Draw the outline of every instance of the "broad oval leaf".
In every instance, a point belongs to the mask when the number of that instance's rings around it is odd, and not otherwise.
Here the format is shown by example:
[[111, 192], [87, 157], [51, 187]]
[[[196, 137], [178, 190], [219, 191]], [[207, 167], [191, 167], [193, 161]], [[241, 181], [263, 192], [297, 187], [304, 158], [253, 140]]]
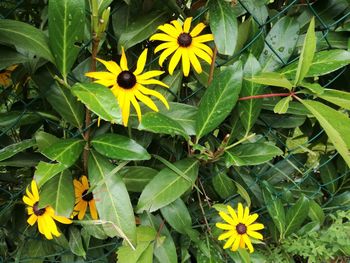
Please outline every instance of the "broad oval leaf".
[[45, 183], [41, 189], [40, 196], [39, 207], [44, 207], [49, 205], [55, 210], [55, 214], [62, 216], [69, 217], [71, 216], [75, 202], [74, 188], [73, 185], [72, 175], [69, 170], [64, 170], [55, 176], [46, 183]]
[[323, 93], [317, 96], [323, 99], [341, 107], [345, 109], [350, 110], [350, 93], [348, 92], [337, 90], [329, 89], [325, 89]]
[[91, 142], [93, 148], [101, 154], [105, 155], [109, 158], [123, 160], [147, 160], [151, 158], [146, 149], [139, 144], [135, 141], [127, 137], [117, 134], [104, 134], [94, 138]]
[[80, 49], [75, 43], [78, 42], [82, 42], [84, 34], [85, 10], [85, 0], [50, 0], [48, 4], [48, 16], [49, 42], [57, 67], [65, 79], [76, 59]]
[[336, 170], [336, 168], [331, 160], [325, 156], [322, 156], [320, 160], [320, 164], [321, 164], [319, 169], [322, 182], [323, 186], [329, 191], [332, 196], [336, 191], [338, 187], [338, 174]]
[[0, 70], [2, 70], [6, 68], [15, 64], [23, 63], [28, 61], [29, 59], [29, 58], [17, 52], [10, 48], [4, 47], [6, 46], [1, 46], [0, 51]]
[[236, 193], [236, 189], [235, 185], [233, 181], [230, 177], [228, 177], [226, 173], [222, 172], [219, 171], [216, 175], [213, 176], [212, 181], [213, 186], [217, 194], [223, 199], [225, 199], [229, 197], [234, 195]]
[[238, 62], [222, 70], [219, 74], [215, 76], [202, 98], [198, 109], [198, 113], [196, 119], [196, 125], [197, 143], [201, 137], [202, 137], [214, 129], [229, 115], [236, 103], [242, 86], [242, 80], [243, 74], [241, 62]]
[[56, 175], [61, 172], [67, 168], [64, 164], [60, 163], [49, 163], [40, 161], [36, 168], [36, 170], [34, 174], [34, 177], [37, 183], [39, 188]]
[[291, 90], [293, 88], [293, 84], [283, 75], [279, 73], [275, 72], [263, 72], [263, 73], [256, 75], [251, 78], [247, 79], [248, 80], [258, 84], [266, 85], [271, 86], [283, 87], [289, 89], [287, 90]]
[[46, 59], [54, 63], [54, 59], [48, 45], [48, 39], [46, 35], [40, 30], [26, 23], [14, 20], [6, 19], [0, 19], [0, 42], [5, 44], [9, 44], [38, 56]]
[[169, 168], [165, 168], [160, 171], [150, 182], [145, 188], [142, 192], [137, 205], [136, 210], [137, 213], [140, 213], [145, 210], [151, 212], [155, 211], [169, 204], [174, 201], [178, 198], [193, 185], [197, 177], [198, 173], [198, 161], [191, 159], [183, 159], [173, 164], [181, 173], [181, 175]]
[[134, 213], [127, 190], [121, 176], [113, 174], [112, 176], [107, 176], [115, 167], [106, 159], [94, 151], [91, 150], [88, 161], [88, 169], [90, 182], [92, 186], [96, 186], [93, 190], [94, 198], [97, 200], [96, 205], [100, 219], [106, 234], [111, 237], [113, 237], [117, 235], [127, 240], [129, 244], [136, 241], [136, 230]]
[[69, 228], [69, 245], [70, 249], [75, 255], [83, 257], [85, 260], [86, 253], [83, 245], [82, 238], [81, 234], [78, 228], [74, 226], [73, 226]]
[[308, 216], [309, 208], [309, 200], [306, 196], [301, 196], [297, 202], [290, 208], [288, 210], [286, 214], [286, 226], [284, 236], [286, 237], [291, 234], [298, 230], [301, 225], [307, 217]]
[[309, 211], [308, 216], [315, 222], [316, 222], [321, 225], [323, 224], [325, 219], [325, 215], [322, 208], [318, 203], [313, 200], [309, 200]]
[[72, 88], [72, 93], [77, 96], [79, 100], [83, 102], [86, 106], [88, 108], [104, 120], [109, 121], [115, 123], [121, 123], [121, 114], [119, 106], [117, 101], [111, 90], [108, 88], [99, 84], [93, 83], [76, 83]]
[[291, 102], [292, 98], [291, 96], [287, 96], [287, 97], [280, 99], [277, 104], [276, 104], [274, 108], [274, 112], [278, 114], [284, 114], [288, 111], [290, 100]]
[[256, 165], [267, 162], [274, 158], [276, 156], [283, 154], [283, 152], [277, 147], [268, 143], [247, 143], [236, 146], [232, 149], [226, 151], [225, 156], [226, 164], [228, 167], [232, 165], [239, 166], [252, 165]]
[[7, 159], [15, 155], [20, 152], [24, 151], [24, 150], [34, 146], [36, 145], [36, 143], [35, 139], [29, 139], [16, 143], [14, 143], [5, 147], [0, 150], [0, 161]]
[[238, 29], [236, 16], [233, 8], [228, 1], [221, 0], [210, 0], [209, 3], [210, 28], [213, 33], [218, 52], [224, 55], [233, 55], [237, 41]]
[[157, 175], [158, 171], [149, 167], [143, 166], [127, 166], [120, 170], [119, 173], [121, 175], [124, 182], [128, 191], [133, 192], [142, 192], [142, 191], [147, 184]]
[[60, 141], [60, 139], [53, 135], [49, 133], [47, 133], [43, 131], [40, 131], [35, 134], [35, 139], [37, 143], [38, 148], [40, 152], [44, 151], [44, 149], [45, 149], [56, 143]]

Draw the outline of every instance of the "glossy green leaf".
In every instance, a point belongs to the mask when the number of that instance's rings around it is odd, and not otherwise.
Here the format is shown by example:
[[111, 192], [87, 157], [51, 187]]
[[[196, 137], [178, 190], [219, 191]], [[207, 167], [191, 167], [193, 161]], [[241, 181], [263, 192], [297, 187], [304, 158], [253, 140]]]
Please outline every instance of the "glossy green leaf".
[[291, 102], [292, 98], [291, 96], [287, 96], [287, 97], [280, 99], [277, 104], [276, 104], [274, 108], [274, 112], [278, 114], [284, 114], [288, 111], [290, 100]]
[[13, 45], [17, 48], [24, 50], [36, 55], [36, 56], [44, 58], [52, 62], [54, 61], [54, 59], [48, 45], [48, 39], [44, 32], [26, 23], [14, 20], [6, 19], [0, 19], [0, 38], [2, 43]]
[[301, 52], [297, 69], [294, 84], [298, 86], [307, 74], [311, 65], [316, 49], [316, 45], [315, 26], [315, 18], [313, 17], [310, 22], [304, 42], [303, 47]]
[[284, 234], [286, 237], [291, 234], [298, 230], [306, 218], [307, 218], [309, 210], [309, 200], [306, 196], [301, 196], [299, 199], [292, 207], [287, 210], [286, 217], [286, 226]]
[[320, 95], [317, 96], [319, 97], [334, 104], [339, 106], [345, 109], [350, 110], [350, 93], [348, 92], [338, 90], [330, 89], [325, 89], [323, 93]]
[[96, 137], [90, 142], [95, 150], [111, 159], [128, 160], [147, 160], [151, 158], [146, 149], [145, 149], [139, 144], [135, 141], [127, 137], [117, 134], [108, 134], [108, 133]]
[[311, 83], [303, 81], [300, 84], [300, 86], [304, 87], [313, 93], [319, 95], [323, 93], [324, 92], [324, 88], [319, 84], [315, 82], [316, 83]]
[[69, 245], [70, 249], [75, 255], [83, 257], [85, 260], [86, 254], [82, 241], [81, 233], [77, 227], [72, 226], [72, 227], [69, 228]]
[[[245, 97], [252, 96], [260, 94], [264, 91], [264, 87], [247, 80], [251, 78], [255, 75], [260, 72], [261, 68], [260, 64], [254, 56], [250, 54], [244, 66], [243, 75], [244, 79], [243, 80], [241, 92], [239, 97]], [[261, 110], [261, 106], [263, 101], [258, 99], [252, 99], [248, 100], [238, 101], [238, 107], [240, 114], [240, 120], [246, 130], [247, 134], [250, 131], [257, 119]]]
[[326, 205], [327, 209], [331, 209], [338, 210], [344, 207], [348, 207], [350, 204], [350, 192], [348, 191], [341, 193], [332, 197], [331, 201]]
[[297, 43], [298, 39], [299, 26], [295, 19], [287, 16], [283, 16], [282, 18], [275, 23], [270, 31], [266, 37], [264, 50], [263, 50], [259, 59], [260, 64], [263, 65], [262, 71], [274, 71], [283, 65], [287, 63], [292, 54]]
[[76, 45], [76, 42], [82, 42], [84, 34], [85, 12], [85, 0], [50, 0], [48, 4], [48, 19], [49, 42], [57, 67], [65, 79], [67, 76], [75, 61], [80, 50], [79, 46]]
[[[348, 51], [337, 49], [332, 50], [326, 50], [315, 53], [313, 60], [307, 73], [305, 77], [312, 77], [324, 75], [328, 74], [338, 69], [350, 64], [350, 52]], [[295, 61], [280, 71], [287, 76], [292, 77], [296, 74], [297, 67], [298, 65], [298, 61]]]
[[350, 133], [350, 119], [346, 115], [331, 108], [317, 101], [305, 100], [301, 100], [301, 103], [313, 114], [327, 134], [330, 140], [341, 156], [350, 167], [350, 154], [349, 150], [350, 146], [350, 137], [348, 136]]
[[23, 63], [28, 61], [29, 59], [29, 58], [17, 52], [12, 49], [8, 48], [4, 46], [0, 46], [0, 70], [2, 70], [12, 65], [17, 64]]
[[192, 159], [184, 159], [172, 164], [177, 168], [187, 177], [183, 177], [182, 174], [179, 174], [169, 168], [165, 168], [160, 171], [143, 190], [140, 197], [136, 208], [136, 212], [140, 213], [145, 210], [151, 212], [155, 211], [169, 204], [174, 201], [178, 198], [193, 185], [197, 177], [198, 173], [198, 162]]
[[77, 83], [71, 89], [73, 94], [78, 97], [78, 100], [82, 101], [86, 106], [88, 108], [93, 112], [103, 119], [115, 123], [121, 123], [121, 114], [119, 106], [117, 101], [110, 89], [103, 86], [99, 84], [93, 83]]
[[227, 167], [234, 165], [236, 166], [255, 165], [261, 164], [269, 161], [275, 157], [284, 153], [277, 147], [268, 143], [245, 143], [247, 144], [242, 144], [235, 147], [225, 152], [225, 159]]
[[322, 225], [325, 219], [325, 215], [322, 208], [318, 203], [313, 200], [309, 200], [309, 211], [308, 215], [313, 221], [318, 223], [318, 224]]
[[92, 186], [99, 185], [93, 189], [94, 198], [101, 201], [100, 202], [96, 202], [99, 218], [103, 223], [103, 228], [108, 236], [113, 237], [117, 235], [125, 239], [130, 242], [136, 241], [136, 231], [135, 220], [133, 210], [127, 190], [122, 180], [121, 176], [117, 175], [107, 176], [115, 167], [106, 159], [95, 152], [91, 151], [89, 156], [88, 163], [89, 178]]
[[177, 135], [182, 135], [185, 139], [189, 138], [184, 129], [177, 121], [160, 113], [156, 112], [149, 112], [142, 116], [142, 120], [138, 128], [138, 129], [143, 130], [149, 131], [155, 133], [160, 133], [172, 135], [172, 136]]
[[331, 193], [329, 194], [334, 194], [336, 191], [338, 187], [338, 181], [337, 179], [338, 175], [336, 169], [336, 168], [331, 160], [329, 160], [326, 156], [322, 156], [320, 160], [320, 164], [321, 164], [319, 169], [322, 183], [325, 188]]
[[126, 50], [143, 41], [149, 38], [152, 34], [156, 32], [158, 26], [166, 22], [167, 18], [164, 12], [152, 12], [150, 13], [139, 17], [126, 26], [126, 30], [120, 36], [118, 44], [118, 48], [121, 52], [121, 46]]
[[53, 161], [56, 161], [66, 166], [66, 168], [67, 168], [74, 164], [78, 158], [79, 158], [84, 146], [84, 142], [83, 140], [75, 139], [63, 139], [47, 148], [45, 148], [42, 152], [42, 154], [46, 156], [48, 158]]
[[214, 36], [215, 43], [217, 47], [219, 53], [225, 55], [233, 55], [235, 48], [237, 40], [238, 29], [236, 16], [233, 8], [228, 1], [220, 0], [210, 0], [209, 3], [210, 28]]
[[34, 175], [34, 177], [39, 187], [39, 188], [43, 185], [49, 180], [59, 173], [66, 169], [66, 167], [64, 164], [60, 163], [50, 163], [42, 162], [41, 160], [37, 166]]
[[60, 139], [53, 135], [49, 133], [47, 133], [43, 131], [40, 131], [35, 134], [35, 139], [37, 143], [38, 148], [40, 152], [44, 151], [44, 149], [45, 149], [56, 143], [60, 141]]
[[236, 191], [236, 189], [235, 185], [233, 181], [230, 177], [228, 177], [226, 173], [222, 172], [218, 172], [217, 174], [213, 176], [212, 181], [212, 182], [214, 189], [219, 196], [223, 199], [225, 199], [229, 197], [234, 195]]
[[229, 115], [236, 103], [242, 86], [242, 79], [243, 75], [241, 62], [238, 62], [222, 70], [213, 80], [202, 98], [198, 109], [198, 113], [196, 119], [196, 126], [197, 142], [202, 137], [216, 128]]
[[33, 112], [14, 111], [10, 111], [8, 112], [0, 113], [0, 129], [4, 128], [5, 127], [11, 127], [13, 128], [29, 124], [37, 123], [38, 122], [42, 119], [40, 115]]
[[237, 182], [235, 182], [236, 188], [237, 188], [237, 192], [246, 202], [248, 207], [250, 207], [251, 203], [251, 200], [249, 195], [245, 188]]
[[266, 1], [262, 0], [245, 0], [244, 2], [240, 2], [240, 4], [243, 4], [245, 9], [253, 16], [255, 21], [261, 25], [263, 25], [268, 17], [268, 10], [266, 6]]
[[[306, 108], [305, 106], [298, 102], [291, 101], [290, 103], [289, 101], [289, 106], [286, 113], [290, 114], [295, 115], [305, 116], [309, 114], [309, 112]], [[270, 99], [272, 98], [264, 100], [263, 103], [262, 108], [268, 110], [273, 111], [277, 101], [276, 99]]]
[[155, 177], [158, 172], [158, 171], [149, 167], [144, 166], [126, 166], [118, 173], [121, 175], [124, 182], [128, 191], [133, 192], [142, 192], [142, 191], [147, 184]]
[[181, 198], [178, 198], [173, 202], [165, 206], [160, 209], [162, 215], [169, 225], [178, 232], [182, 234], [186, 234], [188, 232], [192, 230], [192, 220], [188, 210], [185, 204]]
[[69, 170], [64, 170], [45, 183], [41, 189], [40, 196], [39, 207], [44, 207], [49, 205], [55, 210], [55, 214], [62, 216], [69, 217], [71, 216], [75, 202], [75, 198], [74, 191], [72, 176]]
[[36, 145], [36, 143], [35, 139], [28, 139], [20, 142], [11, 144], [5, 147], [0, 150], [0, 161], [7, 159], [17, 154], [18, 153], [23, 151]]
[[293, 84], [283, 75], [279, 73], [273, 72], [265, 72], [263, 73], [258, 74], [260, 75], [256, 75], [251, 78], [247, 79], [248, 80], [253, 82], [259, 84], [270, 86], [283, 87], [289, 89], [287, 90], [291, 90], [293, 88]]
[[83, 104], [76, 99], [68, 88], [60, 86], [56, 81], [49, 89], [45, 96], [48, 101], [57, 112], [67, 121], [76, 127], [80, 128], [83, 126], [84, 114], [84, 108]]
[[168, 102], [172, 101], [177, 97], [174, 95], [178, 94], [178, 93], [182, 86], [183, 74], [182, 70], [178, 70], [174, 70], [173, 75], [167, 75], [162, 78], [162, 82], [169, 86], [169, 88], [160, 87], [158, 86], [154, 87], [154, 90], [158, 91], [160, 93], [166, 98]]

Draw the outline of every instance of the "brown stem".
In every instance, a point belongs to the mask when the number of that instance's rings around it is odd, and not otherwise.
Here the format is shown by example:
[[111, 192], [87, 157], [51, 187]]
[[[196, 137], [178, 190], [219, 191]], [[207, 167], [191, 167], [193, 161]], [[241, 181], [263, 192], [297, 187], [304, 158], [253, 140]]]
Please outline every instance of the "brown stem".
[[213, 78], [214, 71], [215, 67], [215, 63], [217, 52], [217, 48], [215, 44], [213, 52], [213, 56], [211, 64], [210, 69], [208, 80], [208, 85], [212, 82]]
[[289, 92], [291, 93], [277, 93], [265, 94], [250, 96], [239, 98], [238, 100], [242, 101], [244, 100], [257, 99], [261, 98], [276, 97], [282, 97], [293, 96], [294, 98], [295, 93], [293, 92]]
[[[83, 166], [85, 175], [87, 175], [87, 168], [88, 160], [90, 145], [90, 136], [91, 128], [90, 130], [91, 120], [91, 113], [88, 108], [85, 108], [85, 128], [86, 130], [84, 134], [84, 139], [86, 142], [86, 144], [84, 148], [83, 157]], [[100, 41], [98, 37], [97, 37], [95, 33], [93, 33], [92, 46], [91, 68], [91, 71], [96, 71], [96, 59], [98, 51], [99, 41]]]
[[[211, 229], [208, 223], [205, 213], [202, 203], [199, 191], [197, 191], [197, 195], [199, 203], [199, 204], [201, 211], [206, 227], [209, 234], [211, 235]], [[201, 186], [201, 184], [200, 179], [196, 179], [198, 180], [196, 181], [200, 183]], [[207, 200], [208, 197], [205, 195]], [[203, 189], [204, 191], [204, 188]], [[210, 205], [209, 206], [210, 208]]]

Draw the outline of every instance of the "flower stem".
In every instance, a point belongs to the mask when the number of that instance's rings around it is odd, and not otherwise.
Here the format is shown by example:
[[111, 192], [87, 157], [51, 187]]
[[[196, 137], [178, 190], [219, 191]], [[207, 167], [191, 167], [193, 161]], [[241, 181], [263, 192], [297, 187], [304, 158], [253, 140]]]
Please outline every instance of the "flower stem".
[[214, 72], [215, 66], [215, 62], [217, 53], [217, 49], [216, 45], [214, 46], [213, 55], [212, 62], [211, 62], [209, 75], [208, 80], [208, 85], [210, 85], [211, 81], [212, 83]]

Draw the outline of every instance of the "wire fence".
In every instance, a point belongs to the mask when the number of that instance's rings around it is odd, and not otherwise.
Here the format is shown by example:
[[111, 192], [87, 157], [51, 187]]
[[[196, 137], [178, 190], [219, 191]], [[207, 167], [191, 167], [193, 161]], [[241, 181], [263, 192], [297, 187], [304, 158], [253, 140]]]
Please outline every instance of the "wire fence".
[[[321, 129], [298, 145], [290, 148], [284, 139], [286, 136], [285, 129], [277, 129], [264, 119], [258, 118], [259, 123], [267, 128], [263, 134], [265, 138], [271, 138], [284, 149], [286, 154], [274, 164], [269, 163], [258, 168], [254, 167], [246, 167], [241, 169], [231, 168], [228, 172], [231, 177], [236, 178], [240, 176], [239, 182], [245, 185], [246, 191], [252, 191], [256, 185], [262, 185], [263, 180], [272, 180], [271, 173], [284, 183], [277, 184], [275, 198], [283, 198], [288, 192], [297, 191], [303, 191], [310, 199], [317, 198], [326, 199], [321, 206], [326, 210], [346, 210], [350, 208], [349, 201], [343, 205], [327, 207], [341, 193], [337, 191], [331, 192], [327, 186], [336, 182], [344, 184], [349, 176], [350, 170], [346, 169], [340, 170], [334, 180], [322, 184], [318, 175], [321, 168], [331, 163], [337, 163], [340, 158], [335, 151], [327, 154], [327, 159], [321, 163], [311, 164], [302, 158], [298, 158], [298, 152], [302, 149], [306, 149], [315, 142], [321, 140], [325, 133]], [[238, 0], [237, 4], [247, 12], [241, 16], [246, 18], [251, 17], [257, 25], [259, 30], [244, 45], [240, 50], [223, 62], [217, 63], [218, 66], [237, 59], [261, 38], [260, 37], [266, 35], [271, 27], [271, 23], [275, 23], [282, 16], [304, 6], [317, 19], [317, 31], [321, 33], [321, 38], [317, 41], [325, 41], [324, 49], [331, 49], [335, 48], [330, 37], [337, 27], [349, 19], [350, 15], [349, 7], [338, 14], [335, 19], [329, 19], [316, 8], [320, 1], [274, 1], [282, 4], [276, 7], [278, 12], [268, 18], [262, 25], [257, 18], [249, 12], [244, 0]], [[20, 124], [28, 118], [36, 118], [52, 128], [61, 130], [70, 137], [79, 137], [83, 131], [72, 130], [54, 116], [36, 111], [34, 105], [43, 101], [39, 95], [28, 100], [25, 95], [12, 87], [6, 88], [0, 88], [1, 115], [12, 114], [6, 119], [10, 125], [0, 124], [0, 144], [8, 136], [15, 140], [21, 140], [18, 136]], [[0, 218], [20, 200], [24, 190], [13, 187], [10, 172], [14, 173], [17, 169], [7, 169], [5, 165], [0, 167], [0, 217]], [[112, 255], [121, 242], [116, 239], [110, 239], [108, 243], [97, 246], [106, 248], [104, 254], [94, 258], [87, 258], [85, 262], [97, 262]], [[14, 5], [10, 5], [14, 2], [9, 0], [7, 6], [5, 0], [2, 4], [5, 9], [1, 13], [1, 18], [14, 18], [14, 12], [25, 5], [25, 1], [19, 1]], [[322, 79], [324, 87], [330, 87], [346, 74], [347, 67], [327, 75], [327, 79]], [[287, 61], [279, 56], [279, 52], [270, 45], [269, 41], [265, 39], [265, 43], [281, 62], [284, 67], [299, 59], [297, 55], [293, 56]], [[205, 205], [206, 211], [205, 217], [213, 218], [215, 211], [209, 207], [210, 201]], [[65, 254], [68, 250], [62, 249], [63, 251], [45, 256], [55, 262], [56, 256]], [[201, 20], [207, 11], [204, 7], [193, 20]], [[200, 178], [204, 184], [209, 184], [213, 174]], [[199, 217], [193, 226], [200, 228], [205, 225]], [[265, 205], [256, 210], [260, 215], [268, 212]], [[25, 233], [19, 233], [25, 241], [36, 237], [29, 236]], [[82, 44], [81, 53], [86, 52], [90, 42]], [[240, 196], [236, 194], [227, 198], [224, 202], [229, 202]], [[111, 25], [107, 35], [115, 40]], [[21, 262], [30, 262], [37, 258], [26, 258], [25, 260], [21, 259]], [[283, 169], [278, 167], [278, 163], [283, 163]], [[250, 180], [244, 180], [244, 176], [249, 176]], [[70, 79], [75, 81], [74, 76], [69, 75]], [[315, 186], [310, 190], [306, 187]], [[0, 231], [5, 230], [0, 225]], [[88, 249], [94, 250], [94, 246]], [[193, 95], [198, 91], [193, 91]], [[16, 111], [13, 110], [15, 104]]]

